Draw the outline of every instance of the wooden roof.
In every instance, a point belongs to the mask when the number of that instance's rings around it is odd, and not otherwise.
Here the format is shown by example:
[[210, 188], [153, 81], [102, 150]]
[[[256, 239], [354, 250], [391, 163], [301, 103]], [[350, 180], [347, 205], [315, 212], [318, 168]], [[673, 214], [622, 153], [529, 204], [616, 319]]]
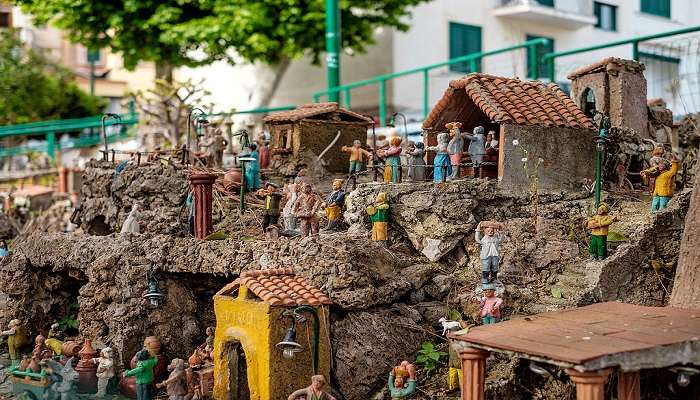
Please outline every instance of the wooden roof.
[[340, 108], [337, 102], [326, 102], [322, 103], [313, 103], [301, 105], [294, 109], [279, 112], [268, 115], [263, 120], [267, 123], [283, 123], [296, 122], [303, 119], [312, 118], [318, 120], [357, 122], [369, 125], [373, 122], [370, 118], [346, 109]]
[[555, 84], [548, 84], [538, 81], [522, 81], [516, 78], [508, 78], [478, 73], [474, 73], [457, 80], [451, 81], [448, 88], [423, 123], [423, 129], [444, 131], [446, 123], [454, 121], [462, 122], [464, 126], [472, 126], [486, 122], [491, 122], [552, 127], [562, 127], [595, 130], [594, 124], [564, 92]]
[[611, 367], [619, 367], [625, 370], [636, 370], [644, 368], [659, 368], [677, 364], [700, 364], [700, 310], [689, 310], [667, 307], [649, 307], [613, 302], [606, 302], [569, 310], [540, 314], [477, 327], [462, 335], [450, 334], [451, 338], [456, 341], [456, 347], [463, 346], [481, 348], [496, 352], [512, 353], [520, 357], [543, 361], [566, 367], [574, 367], [583, 371]]

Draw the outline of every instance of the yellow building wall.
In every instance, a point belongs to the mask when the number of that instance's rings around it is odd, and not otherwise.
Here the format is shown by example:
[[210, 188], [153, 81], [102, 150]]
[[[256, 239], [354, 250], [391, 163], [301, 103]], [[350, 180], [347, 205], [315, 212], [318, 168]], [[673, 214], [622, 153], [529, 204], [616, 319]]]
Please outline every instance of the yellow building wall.
[[246, 357], [248, 385], [250, 392], [251, 400], [270, 400], [270, 361], [271, 345], [269, 341], [270, 335], [270, 305], [257, 299], [246, 299], [247, 288], [241, 286], [237, 297], [216, 294], [214, 298], [214, 305], [217, 322], [214, 346], [214, 399], [223, 400], [227, 398], [229, 382], [228, 356], [224, 353], [227, 342], [236, 341], [240, 342]]

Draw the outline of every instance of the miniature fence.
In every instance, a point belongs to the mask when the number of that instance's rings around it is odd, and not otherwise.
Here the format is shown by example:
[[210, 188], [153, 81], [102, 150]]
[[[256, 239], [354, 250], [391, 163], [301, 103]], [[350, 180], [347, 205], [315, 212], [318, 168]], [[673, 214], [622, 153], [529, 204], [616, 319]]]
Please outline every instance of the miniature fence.
[[442, 62], [404, 71], [388, 74], [339, 86], [314, 93], [313, 102], [320, 102], [321, 96], [342, 93], [343, 103], [346, 108], [351, 108], [351, 91], [356, 88], [378, 84], [379, 96], [379, 125], [383, 126], [386, 122], [387, 113], [386, 94], [386, 83], [399, 77], [421, 73], [423, 81], [423, 115], [427, 117], [429, 110], [429, 85], [430, 77], [429, 72], [433, 69], [460, 64], [468, 64], [470, 72], [478, 72], [480, 62], [483, 58], [526, 48], [529, 56], [531, 78], [536, 79], [539, 65], [538, 48], [549, 45], [549, 39], [543, 38], [537, 38], [512, 46], [491, 51], [474, 53], [455, 58]]

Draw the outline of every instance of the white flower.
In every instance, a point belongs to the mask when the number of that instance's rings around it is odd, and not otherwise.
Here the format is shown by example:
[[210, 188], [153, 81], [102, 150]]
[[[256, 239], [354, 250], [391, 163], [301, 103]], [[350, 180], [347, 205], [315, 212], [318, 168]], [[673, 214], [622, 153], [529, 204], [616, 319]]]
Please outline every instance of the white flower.
[[519, 140], [517, 139], [515, 139], [512, 141], [513, 145], [514, 146], [518, 146], [519, 144]]
[[524, 163], [528, 161], [528, 159], [529, 158], [525, 157], [520, 160]]

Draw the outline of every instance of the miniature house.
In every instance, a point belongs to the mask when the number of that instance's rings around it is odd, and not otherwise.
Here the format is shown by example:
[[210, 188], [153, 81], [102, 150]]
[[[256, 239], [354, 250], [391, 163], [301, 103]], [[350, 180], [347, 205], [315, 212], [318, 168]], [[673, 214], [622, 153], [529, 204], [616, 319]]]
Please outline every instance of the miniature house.
[[[516, 78], [508, 78], [476, 73], [451, 81], [448, 88], [423, 123], [425, 146], [436, 146], [438, 133], [447, 131], [445, 124], [455, 121], [462, 123], [461, 131], [471, 133], [476, 126], [483, 126], [486, 132], [493, 130], [499, 141], [498, 152], [492, 160], [501, 189], [523, 192], [528, 190], [530, 183], [528, 171], [532, 179], [537, 164], [538, 190], [551, 192], [579, 188], [587, 180], [593, 178], [595, 155], [595, 125], [556, 84], [548, 84], [538, 81], [522, 81]], [[468, 148], [469, 140], [465, 140], [464, 152]], [[524, 168], [523, 159], [527, 159], [528, 168]], [[429, 157], [434, 157], [434, 152], [429, 152]]]
[[313, 346], [312, 316], [308, 312], [300, 313], [307, 321], [296, 323], [297, 341], [304, 349], [290, 358], [284, 358], [282, 352], [276, 345], [284, 340], [288, 329], [291, 325], [290, 318], [283, 316], [283, 312], [301, 306], [309, 306], [315, 310], [320, 320], [319, 355], [318, 374], [324, 375], [330, 383], [330, 343], [327, 305], [331, 303], [330, 298], [310, 285], [304, 278], [295, 276], [291, 269], [280, 268], [245, 272], [237, 279], [220, 290], [214, 297], [214, 305], [217, 322], [214, 347], [214, 398], [222, 400], [236, 399], [265, 400], [286, 399], [294, 390], [309, 386], [312, 374], [312, 350], [308, 347]]
[[[367, 129], [372, 123], [371, 119], [362, 115], [339, 107], [337, 103], [315, 103], [300, 106], [295, 109], [271, 114], [264, 118], [271, 135], [270, 150], [274, 157], [283, 159], [291, 157], [300, 158], [307, 150], [317, 156], [321, 155], [328, 146], [333, 144], [329, 150], [323, 155], [326, 169], [331, 172], [346, 172], [349, 166], [348, 155], [340, 151], [342, 146], [351, 146], [355, 140], [359, 140], [364, 144], [367, 139]], [[333, 142], [340, 131], [339, 140]]]
[[596, 111], [609, 116], [612, 127], [622, 127], [634, 130], [639, 134], [648, 137], [648, 114], [646, 93], [647, 83], [643, 73], [645, 66], [636, 61], [610, 57], [598, 62], [581, 68], [567, 76], [571, 81], [571, 93], [574, 100], [587, 116], [592, 118]]

